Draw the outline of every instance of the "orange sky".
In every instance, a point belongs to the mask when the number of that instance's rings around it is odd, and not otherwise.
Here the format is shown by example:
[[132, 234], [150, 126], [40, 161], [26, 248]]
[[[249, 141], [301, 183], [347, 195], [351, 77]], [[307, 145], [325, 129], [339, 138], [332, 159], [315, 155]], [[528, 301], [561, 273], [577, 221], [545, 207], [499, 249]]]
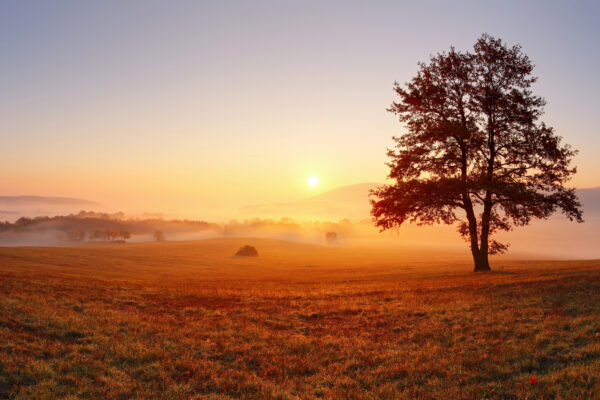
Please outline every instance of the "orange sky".
[[[0, 43], [4, 53], [0, 65], [0, 135], [4, 149], [0, 162], [0, 195], [34, 195], [79, 197], [101, 202], [111, 210], [159, 212], [189, 217], [224, 216], [228, 211], [249, 204], [294, 201], [335, 187], [362, 182], [382, 182], [386, 177], [385, 148], [392, 144], [390, 136], [403, 132], [399, 123], [385, 109], [393, 101], [392, 82], [407, 82], [416, 72], [416, 63], [452, 45], [466, 50], [483, 31], [499, 36], [509, 43], [520, 42], [537, 67], [536, 93], [548, 98], [545, 120], [581, 152], [575, 159], [580, 171], [571, 184], [578, 187], [600, 186], [600, 144], [597, 133], [597, 94], [600, 84], [595, 68], [600, 62], [595, 41], [600, 34], [595, 18], [596, 5], [522, 4], [516, 1], [482, 5], [478, 2], [453, 5], [442, 2], [432, 6], [364, 2], [339, 4], [315, 2], [292, 4], [272, 2], [214, 4], [181, 2], [176, 6], [133, 2], [59, 3], [1, 4]], [[452, 15], [470, 15], [469, 23], [455, 26]], [[320, 184], [311, 189], [305, 182], [310, 175], [318, 176]]]

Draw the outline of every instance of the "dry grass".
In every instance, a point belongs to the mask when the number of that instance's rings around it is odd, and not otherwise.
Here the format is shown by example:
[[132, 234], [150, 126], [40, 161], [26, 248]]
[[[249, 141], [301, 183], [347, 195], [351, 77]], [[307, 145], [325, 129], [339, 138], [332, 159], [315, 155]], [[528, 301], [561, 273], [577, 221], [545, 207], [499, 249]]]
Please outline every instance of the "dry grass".
[[[469, 262], [457, 256], [429, 255], [426, 263], [418, 253], [320, 247], [267, 240], [220, 239], [198, 242], [52, 248], [0, 248], [0, 398], [19, 399], [134, 399], [300, 399], [529, 398], [600, 398], [600, 262], [536, 262], [496, 261], [497, 273], [474, 275]], [[231, 257], [245, 243], [256, 246], [261, 257], [247, 259]], [[538, 384], [527, 381], [535, 375]]]

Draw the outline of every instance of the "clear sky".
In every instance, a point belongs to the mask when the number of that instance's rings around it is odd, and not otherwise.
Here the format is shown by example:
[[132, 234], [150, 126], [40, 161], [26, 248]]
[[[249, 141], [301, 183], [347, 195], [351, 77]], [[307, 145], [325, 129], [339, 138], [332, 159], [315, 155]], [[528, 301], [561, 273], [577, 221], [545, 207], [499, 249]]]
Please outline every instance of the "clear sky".
[[[393, 101], [392, 82], [406, 82], [416, 73], [416, 63], [452, 45], [467, 50], [484, 31], [511, 43], [520, 43], [536, 65], [536, 93], [547, 98], [545, 121], [580, 151], [576, 161], [580, 172], [571, 184], [578, 187], [600, 186], [600, 142], [598, 128], [600, 8], [597, 2], [519, 1], [387, 1], [176, 1], [15, 1], [0, 3], [0, 134], [2, 145], [0, 161], [0, 195], [30, 194], [81, 197], [102, 202], [117, 210], [157, 211], [211, 219], [205, 214], [248, 204], [290, 201], [342, 185], [385, 180], [385, 147], [391, 145], [391, 136], [402, 132], [400, 123], [384, 109]], [[320, 182], [311, 188], [306, 180], [314, 174]]]

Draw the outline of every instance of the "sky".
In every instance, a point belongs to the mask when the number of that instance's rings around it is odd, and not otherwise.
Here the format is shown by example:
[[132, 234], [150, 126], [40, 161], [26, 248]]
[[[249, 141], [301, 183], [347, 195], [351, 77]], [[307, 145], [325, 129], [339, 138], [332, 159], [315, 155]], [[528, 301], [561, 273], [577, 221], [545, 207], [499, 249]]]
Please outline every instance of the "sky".
[[[68, 196], [95, 200], [114, 210], [150, 212], [209, 219], [245, 205], [298, 200], [342, 185], [384, 181], [387, 173], [385, 150], [392, 145], [391, 136], [403, 133], [402, 125], [386, 109], [393, 100], [392, 82], [408, 82], [415, 74], [418, 62], [452, 46], [467, 51], [484, 31], [512, 44], [520, 43], [536, 65], [534, 92], [548, 100], [544, 120], [580, 152], [575, 161], [579, 172], [570, 184], [576, 187], [600, 187], [600, 137], [597, 126], [600, 53], [598, 48], [600, 7], [597, 2], [519, 1], [389, 1], [101, 1], [20, 1], [0, 3], [0, 138], [3, 150], [0, 159], [0, 195]], [[319, 185], [307, 185], [310, 176], [318, 177]]]

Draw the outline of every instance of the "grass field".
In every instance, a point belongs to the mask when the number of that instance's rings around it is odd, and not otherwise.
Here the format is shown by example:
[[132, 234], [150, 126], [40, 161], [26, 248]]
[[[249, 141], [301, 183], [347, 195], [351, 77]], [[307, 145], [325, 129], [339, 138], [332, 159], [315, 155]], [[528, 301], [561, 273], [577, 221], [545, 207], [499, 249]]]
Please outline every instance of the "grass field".
[[[457, 254], [428, 254], [398, 250], [334, 248], [264, 239], [215, 239], [196, 242], [26, 248], [0, 248], [0, 398], [14, 399], [347, 399], [484, 398], [577, 399], [600, 398], [600, 261], [522, 261], [494, 260], [495, 273], [472, 274], [470, 261]], [[260, 253], [258, 258], [235, 258], [231, 256], [243, 244], [255, 245]]]

